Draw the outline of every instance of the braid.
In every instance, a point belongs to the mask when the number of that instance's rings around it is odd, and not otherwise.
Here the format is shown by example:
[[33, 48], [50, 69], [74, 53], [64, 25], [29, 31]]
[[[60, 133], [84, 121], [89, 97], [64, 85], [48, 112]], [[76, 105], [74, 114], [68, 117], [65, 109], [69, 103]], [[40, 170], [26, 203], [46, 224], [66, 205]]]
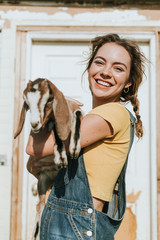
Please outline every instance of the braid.
[[140, 138], [143, 136], [143, 129], [142, 122], [140, 118], [139, 111], [139, 101], [137, 97], [137, 94], [130, 96], [130, 100], [133, 107], [133, 112], [134, 110], [136, 118], [135, 127], [135, 132], [137, 137]]

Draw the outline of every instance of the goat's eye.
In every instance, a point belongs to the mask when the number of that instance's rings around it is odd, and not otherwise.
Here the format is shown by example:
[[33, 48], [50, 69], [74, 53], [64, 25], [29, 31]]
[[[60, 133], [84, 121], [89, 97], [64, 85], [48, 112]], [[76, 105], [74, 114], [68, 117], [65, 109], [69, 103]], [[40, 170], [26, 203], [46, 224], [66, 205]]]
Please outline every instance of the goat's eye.
[[24, 107], [27, 111], [29, 108], [29, 107], [27, 103], [25, 101], [24, 103]]
[[53, 101], [53, 97], [51, 97], [48, 99], [48, 103], [49, 102]]

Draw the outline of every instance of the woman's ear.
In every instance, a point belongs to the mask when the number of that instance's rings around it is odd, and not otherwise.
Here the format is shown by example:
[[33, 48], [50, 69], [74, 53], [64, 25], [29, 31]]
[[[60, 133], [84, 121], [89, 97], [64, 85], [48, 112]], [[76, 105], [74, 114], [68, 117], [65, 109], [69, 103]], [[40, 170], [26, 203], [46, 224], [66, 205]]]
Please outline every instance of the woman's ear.
[[127, 82], [124, 87], [125, 88], [123, 89], [128, 88], [132, 85], [132, 82]]

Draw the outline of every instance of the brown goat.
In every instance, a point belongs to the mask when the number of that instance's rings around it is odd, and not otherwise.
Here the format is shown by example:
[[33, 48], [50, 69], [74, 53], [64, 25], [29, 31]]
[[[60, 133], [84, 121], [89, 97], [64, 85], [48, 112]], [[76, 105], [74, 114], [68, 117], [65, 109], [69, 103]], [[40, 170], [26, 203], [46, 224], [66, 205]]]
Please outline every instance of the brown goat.
[[82, 116], [82, 113], [79, 107], [76, 103], [69, 100], [66, 100], [62, 92], [50, 81], [43, 78], [39, 78], [34, 81], [29, 81], [26, 88], [23, 93], [24, 103], [21, 112], [18, 128], [13, 138], [15, 138], [21, 133], [24, 123], [27, 110], [30, 110], [30, 114], [31, 118], [30, 122], [31, 124], [31, 130], [35, 133], [40, 132], [42, 128], [47, 127], [49, 131], [52, 131], [55, 137], [54, 156], [50, 156], [42, 159], [43, 161], [46, 160], [47, 162], [54, 161], [55, 166], [50, 167], [44, 167], [39, 174], [38, 181], [38, 192], [40, 201], [37, 206], [37, 214], [36, 225], [33, 238], [37, 240], [39, 237], [39, 226], [41, 214], [45, 204], [45, 195], [48, 189], [54, 184], [54, 180], [59, 168], [58, 166], [65, 167], [68, 165], [67, 158], [67, 154], [65, 148], [64, 141], [70, 138], [69, 145], [69, 155], [71, 159], [77, 158], [79, 154], [80, 150], [80, 124]]

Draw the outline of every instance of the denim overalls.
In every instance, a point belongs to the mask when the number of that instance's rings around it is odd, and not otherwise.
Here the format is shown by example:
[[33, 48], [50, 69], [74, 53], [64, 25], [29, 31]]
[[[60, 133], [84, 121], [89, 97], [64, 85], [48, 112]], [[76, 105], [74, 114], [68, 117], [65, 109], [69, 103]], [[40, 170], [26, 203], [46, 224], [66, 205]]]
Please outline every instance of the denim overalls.
[[[128, 156], [120, 175], [115, 185], [115, 188], [113, 193], [112, 202], [109, 202], [106, 212], [100, 212], [94, 209], [93, 202], [83, 158], [83, 154], [82, 152], [77, 160], [69, 160], [68, 168], [62, 168], [56, 178], [55, 183], [47, 202], [42, 215], [40, 233], [40, 240], [78, 240], [114, 240], [114, 235], [121, 223], [126, 207], [125, 178]], [[131, 137], [129, 151], [130, 151], [133, 142], [134, 134], [134, 125], [135, 119], [129, 111], [131, 122]]]

